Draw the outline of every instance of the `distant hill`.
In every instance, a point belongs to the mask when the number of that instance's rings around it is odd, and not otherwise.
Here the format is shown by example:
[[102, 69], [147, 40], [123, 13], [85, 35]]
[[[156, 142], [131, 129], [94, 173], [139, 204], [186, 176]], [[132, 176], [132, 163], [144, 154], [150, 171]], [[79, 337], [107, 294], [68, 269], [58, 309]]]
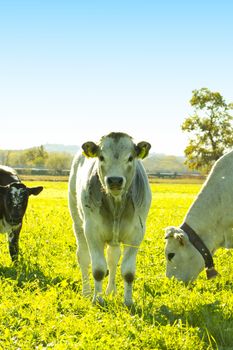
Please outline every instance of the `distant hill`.
[[77, 153], [80, 149], [80, 147], [76, 145], [72, 145], [56, 144], [45, 144], [44, 147], [47, 152], [64, 152], [69, 153], [73, 155]]
[[148, 173], [165, 172], [172, 172], [183, 173], [190, 172], [190, 171], [184, 164], [185, 158], [180, 156], [169, 155], [152, 153], [152, 154], [148, 156], [149, 157], [142, 161]]

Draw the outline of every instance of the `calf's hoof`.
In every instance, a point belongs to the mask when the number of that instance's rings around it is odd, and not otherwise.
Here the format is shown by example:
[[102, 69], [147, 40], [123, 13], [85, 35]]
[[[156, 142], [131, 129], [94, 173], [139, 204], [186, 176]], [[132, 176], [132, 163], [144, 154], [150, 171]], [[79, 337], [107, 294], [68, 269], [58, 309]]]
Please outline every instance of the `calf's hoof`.
[[108, 285], [105, 293], [106, 293], [107, 296], [111, 295], [115, 296], [117, 291], [116, 286], [117, 285]]
[[83, 296], [88, 298], [91, 297], [92, 293], [90, 284], [89, 282], [84, 280], [82, 284], [82, 294]]
[[94, 296], [92, 302], [93, 305], [95, 305], [99, 306], [104, 307], [106, 306], [106, 302], [103, 297], [99, 296]]
[[132, 300], [130, 301], [124, 301], [124, 304], [131, 313], [134, 314], [136, 311], [135, 305]]
[[91, 294], [91, 289], [83, 289], [82, 293], [83, 297], [88, 298], [90, 298], [92, 293]]
[[134, 304], [132, 300], [124, 300], [124, 305], [129, 308], [133, 306]]

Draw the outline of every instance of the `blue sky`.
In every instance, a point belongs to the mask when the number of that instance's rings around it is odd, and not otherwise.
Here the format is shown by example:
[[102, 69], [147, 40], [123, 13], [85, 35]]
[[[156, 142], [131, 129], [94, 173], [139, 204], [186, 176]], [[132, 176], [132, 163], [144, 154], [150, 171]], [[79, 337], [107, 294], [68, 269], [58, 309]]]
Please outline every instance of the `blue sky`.
[[233, 101], [233, 19], [233, 2], [224, 0], [220, 1], [147, 1], [127, 0], [110, 1], [70, 0], [24, 1], [0, 0], [0, 116], [1, 120], [0, 141], [0, 148], [15, 148], [20, 149], [47, 143], [80, 144], [88, 140], [98, 141], [101, 136], [111, 131], [126, 131], [138, 141], [145, 140], [151, 142], [154, 152], [182, 155], [187, 142], [187, 136], [182, 133], [180, 126], [185, 118], [192, 112], [189, 102], [192, 94], [192, 90], [207, 87], [211, 90], [220, 92], [228, 102]]

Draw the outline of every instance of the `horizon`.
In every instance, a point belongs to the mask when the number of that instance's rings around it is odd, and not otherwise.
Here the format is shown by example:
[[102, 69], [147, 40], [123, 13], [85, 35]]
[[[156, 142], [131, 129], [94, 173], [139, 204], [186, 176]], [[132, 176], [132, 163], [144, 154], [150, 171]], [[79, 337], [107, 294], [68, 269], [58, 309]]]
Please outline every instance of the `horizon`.
[[[47, 143], [42, 145], [38, 145], [30, 146], [32, 147], [14, 149], [0, 148], [0, 151], [11, 151], [15, 152], [19, 151], [24, 151], [30, 149], [36, 148], [42, 146], [46, 148], [46, 146], [49, 147], [51, 146], [58, 147], [70, 148], [77, 148], [77, 152], [80, 148], [81, 150], [81, 145], [67, 144], [51, 143]], [[184, 155], [174, 154], [169, 154], [161, 152], [157, 152], [152, 149], [151, 148], [147, 157], [148, 158], [152, 155], [170, 156], [174, 157], [173, 156], [178, 158], [179, 157], [185, 158], [185, 156]], [[58, 150], [57, 152], [64, 152]], [[54, 152], [56, 151], [47, 151], [50, 152]], [[66, 151], [64, 151], [68, 153], [70, 152]]]
[[186, 117], [194, 113], [189, 103], [193, 90], [206, 87], [213, 91], [219, 91], [228, 104], [233, 100], [232, 91], [233, 72], [232, 68], [233, 48], [231, 44], [233, 33], [233, 25], [231, 15], [233, 11], [233, 3], [224, 0], [220, 3], [208, 0], [204, 3], [199, 0], [187, 3], [183, 0], [174, 2], [170, 0], [163, 3], [145, 0], [109, 2], [102, 0], [97, 3], [93, 0], [82, 2], [59, 2], [42, 0], [38, 2], [11, 0], [0, 4], [0, 31], [4, 34], [0, 38], [2, 53], [0, 57], [0, 93], [1, 99], [0, 108], [1, 126], [0, 149], [24, 149], [46, 144], [55, 144], [80, 145], [89, 139], [97, 142], [104, 135], [112, 131], [122, 131], [128, 133], [137, 142], [144, 140], [151, 143], [153, 152], [178, 156], [184, 156], [184, 150], [188, 143], [188, 134], [181, 132], [181, 125]]

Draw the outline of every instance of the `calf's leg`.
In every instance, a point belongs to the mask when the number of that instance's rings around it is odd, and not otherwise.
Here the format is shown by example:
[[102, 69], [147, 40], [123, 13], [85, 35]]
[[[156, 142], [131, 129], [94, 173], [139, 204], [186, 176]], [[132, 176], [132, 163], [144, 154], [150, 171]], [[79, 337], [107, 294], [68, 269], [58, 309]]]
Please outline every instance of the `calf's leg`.
[[83, 233], [82, 232], [77, 238], [77, 246], [78, 244], [77, 253], [77, 259], [81, 270], [82, 278], [82, 294], [87, 297], [91, 295], [91, 290], [89, 276], [90, 256], [89, 251], [86, 240]]
[[81, 270], [82, 278], [82, 292], [84, 296], [90, 296], [91, 292], [89, 277], [90, 256], [89, 251], [86, 240], [83, 230], [83, 223], [79, 215], [77, 208], [76, 183], [76, 173], [77, 169], [72, 169], [69, 184], [69, 208], [73, 223], [73, 230], [75, 234], [77, 243], [77, 259]]
[[136, 258], [138, 250], [138, 248], [131, 247], [127, 245], [124, 249], [122, 265], [121, 266], [121, 270], [122, 276], [124, 280], [124, 301], [125, 305], [129, 307], [133, 305], [132, 292], [133, 286], [133, 282], [135, 277], [136, 263]]
[[8, 240], [9, 250], [12, 261], [12, 262], [16, 262], [18, 261], [19, 249], [19, 237], [22, 226], [22, 224], [21, 223], [20, 227], [8, 233]]
[[81, 271], [82, 279], [82, 294], [86, 297], [90, 296], [91, 294], [91, 290], [89, 276], [90, 257], [89, 250], [87, 244], [86, 238], [85, 238], [82, 227], [82, 223], [80, 219], [77, 215], [72, 215], [73, 221], [73, 229], [76, 237], [77, 245], [77, 258], [79, 266]]
[[116, 293], [115, 274], [116, 276], [117, 265], [121, 254], [120, 247], [121, 246], [108, 246], [107, 251], [107, 262], [109, 270], [109, 276], [108, 283], [106, 291], [107, 296], [108, 295], [112, 293], [114, 294]]
[[101, 305], [104, 305], [104, 300], [102, 296], [103, 295], [102, 290], [102, 281], [103, 279], [106, 275], [107, 269], [107, 265], [106, 260], [104, 254], [104, 244], [103, 242], [94, 240], [93, 234], [88, 241], [88, 244], [91, 258], [92, 268], [92, 272], [94, 279], [94, 290], [93, 303], [97, 303]]

